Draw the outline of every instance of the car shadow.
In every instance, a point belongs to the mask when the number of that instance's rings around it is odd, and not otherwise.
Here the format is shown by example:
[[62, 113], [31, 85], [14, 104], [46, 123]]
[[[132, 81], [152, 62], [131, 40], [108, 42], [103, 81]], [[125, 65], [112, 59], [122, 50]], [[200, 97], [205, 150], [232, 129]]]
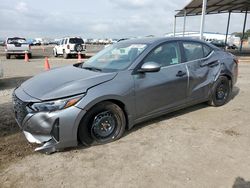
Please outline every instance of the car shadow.
[[7, 89], [11, 89], [15, 88], [28, 79], [32, 77], [29, 76], [25, 76], [27, 77], [18, 77], [4, 78], [0, 79], [0, 91], [3, 90]]
[[170, 119], [175, 118], [184, 114], [185, 114], [202, 109], [208, 107], [209, 105], [205, 103], [202, 103], [192, 106], [179, 110], [169, 113], [166, 114], [149, 120], [137, 124], [129, 130], [128, 130], [124, 133], [124, 137], [136, 131], [149, 125], [153, 124]]
[[235, 100], [234, 99], [240, 92], [240, 88], [236, 86], [234, 86], [232, 90], [231, 99], [231, 100]]
[[[182, 115], [195, 111], [205, 108], [206, 108], [210, 106], [205, 102], [203, 103], [202, 103], [187, 107], [173, 112], [169, 113], [166, 114], [152, 119], [135, 125], [132, 129], [128, 130], [124, 133], [124, 136], [126, 136], [133, 132], [134, 132], [149, 125], [173, 118], [175, 118]], [[232, 91], [231, 95], [231, 99], [229, 101], [234, 99], [239, 93], [241, 89], [235, 86]]]
[[13, 103], [10, 102], [6, 103], [0, 104], [0, 115], [1, 113], [0, 120], [0, 138], [14, 134], [21, 131], [18, 125], [15, 120], [14, 113], [12, 109], [12, 104]]
[[233, 184], [232, 188], [250, 188], [250, 181], [246, 181], [241, 177], [237, 177], [235, 180], [234, 185]]

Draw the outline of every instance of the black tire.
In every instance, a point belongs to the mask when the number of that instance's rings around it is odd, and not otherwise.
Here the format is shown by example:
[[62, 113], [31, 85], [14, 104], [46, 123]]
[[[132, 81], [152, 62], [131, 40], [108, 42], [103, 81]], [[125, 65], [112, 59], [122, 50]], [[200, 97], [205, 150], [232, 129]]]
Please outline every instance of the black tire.
[[110, 143], [108, 142], [114, 141], [120, 138], [123, 134], [125, 130], [126, 124], [126, 119], [123, 110], [117, 105], [113, 103], [109, 102], [103, 102], [98, 104], [89, 110], [80, 123], [78, 130], [78, 139], [82, 145], [88, 146], [92, 145], [96, 143], [101, 144]]
[[64, 59], [67, 59], [68, 57], [68, 55], [65, 51], [64, 49], [63, 51], [63, 55]]
[[6, 59], [10, 59], [11, 55], [10, 54], [6, 54]]
[[81, 52], [83, 50], [83, 46], [80, 44], [75, 44], [74, 49], [76, 52]]
[[28, 55], [29, 60], [30, 59], [32, 58], [32, 54], [30, 52]]
[[57, 51], [55, 50], [53, 50], [53, 53], [54, 57], [58, 57]]
[[220, 76], [215, 83], [213, 87], [210, 100], [208, 102], [209, 105], [216, 106], [221, 106], [225, 104], [230, 100], [231, 92], [232, 90], [230, 81], [227, 77], [223, 76]]

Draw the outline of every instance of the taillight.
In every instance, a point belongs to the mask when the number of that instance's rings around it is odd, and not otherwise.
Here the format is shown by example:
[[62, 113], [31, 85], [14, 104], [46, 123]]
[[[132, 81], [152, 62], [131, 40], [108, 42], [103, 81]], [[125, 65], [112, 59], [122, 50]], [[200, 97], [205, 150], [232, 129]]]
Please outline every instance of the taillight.
[[239, 60], [238, 58], [235, 58], [234, 61], [236, 65], [235, 68], [236, 77], [238, 77], [239, 72], [238, 68]]
[[67, 45], [67, 49], [70, 49], [70, 45]]

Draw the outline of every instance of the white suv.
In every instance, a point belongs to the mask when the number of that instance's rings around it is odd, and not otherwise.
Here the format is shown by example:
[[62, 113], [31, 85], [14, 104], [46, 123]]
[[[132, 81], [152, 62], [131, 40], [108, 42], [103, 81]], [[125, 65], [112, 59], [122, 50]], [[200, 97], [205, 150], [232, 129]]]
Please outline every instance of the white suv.
[[79, 53], [84, 56], [86, 53], [86, 45], [84, 43], [83, 39], [79, 37], [66, 37], [62, 39], [61, 39], [57, 45], [53, 48], [53, 53], [56, 58], [59, 55], [63, 55], [63, 56], [66, 60], [69, 56], [73, 55], [77, 55]]

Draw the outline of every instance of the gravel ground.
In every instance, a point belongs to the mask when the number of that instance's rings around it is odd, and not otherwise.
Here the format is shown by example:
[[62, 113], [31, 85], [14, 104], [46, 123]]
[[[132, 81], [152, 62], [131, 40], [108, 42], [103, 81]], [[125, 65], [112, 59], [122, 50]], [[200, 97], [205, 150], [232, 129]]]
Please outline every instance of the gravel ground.
[[[66, 151], [48, 155], [33, 152], [35, 146], [28, 143], [23, 136], [14, 120], [11, 108], [11, 94], [13, 89], [23, 81], [38, 73], [43, 71], [44, 56], [36, 56], [28, 63], [24, 63], [22, 59], [13, 59], [6, 61], [2, 55], [0, 57], [5, 69], [5, 78], [0, 80], [0, 183], [1, 187], [103, 187], [219, 187], [232, 187], [237, 188], [250, 187], [250, 126], [250, 57], [241, 58], [238, 83], [232, 92], [234, 97], [227, 105], [218, 108], [210, 107], [205, 104], [198, 105], [175, 112], [136, 126], [121, 139], [113, 143], [86, 148], [73, 148]], [[78, 62], [76, 59], [65, 60], [61, 58], [55, 59], [48, 54], [51, 67], [62, 66]]]

